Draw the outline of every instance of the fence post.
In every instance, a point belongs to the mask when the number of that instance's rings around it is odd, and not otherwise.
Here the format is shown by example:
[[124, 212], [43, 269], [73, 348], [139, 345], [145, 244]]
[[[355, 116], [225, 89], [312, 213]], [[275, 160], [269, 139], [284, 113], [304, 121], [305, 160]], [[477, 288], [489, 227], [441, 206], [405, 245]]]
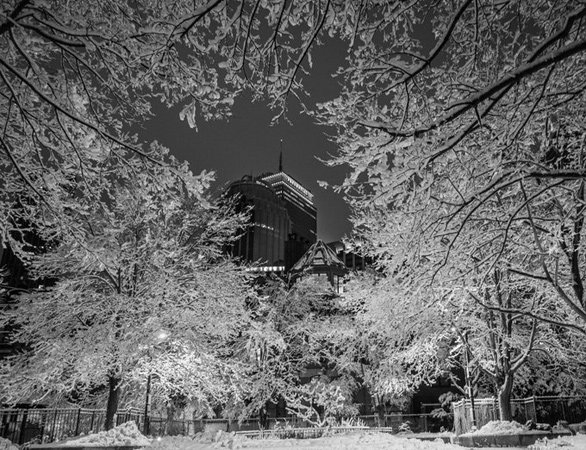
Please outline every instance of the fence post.
[[52, 422], [51, 433], [49, 439], [52, 441], [56, 440], [55, 439], [56, 430], [57, 422], [57, 409], [55, 408], [54, 410]]
[[40, 439], [40, 443], [43, 443], [44, 441], [44, 437], [45, 431], [47, 424], [47, 415], [43, 413], [38, 417], [42, 417], [42, 419], [40, 419], [41, 426]]
[[493, 397], [491, 398], [492, 414], [493, 420], [502, 420], [500, 407], [499, 407], [497, 398]]
[[24, 438], [26, 421], [28, 413], [29, 412], [25, 409], [22, 413], [22, 417], [20, 430], [19, 435], [19, 442], [17, 442], [21, 445], [24, 444]]
[[75, 430], [75, 435], [76, 437], [79, 433], [79, 429], [81, 414], [81, 408], [79, 408], [77, 412], [77, 416]]

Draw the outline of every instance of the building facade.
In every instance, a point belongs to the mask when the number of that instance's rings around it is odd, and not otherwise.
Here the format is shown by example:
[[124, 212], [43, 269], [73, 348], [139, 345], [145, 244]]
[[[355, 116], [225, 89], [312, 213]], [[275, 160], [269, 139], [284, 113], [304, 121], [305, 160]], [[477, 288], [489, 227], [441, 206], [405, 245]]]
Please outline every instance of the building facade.
[[317, 240], [317, 212], [311, 192], [292, 177], [283, 171], [281, 158], [278, 172], [263, 174], [257, 177], [246, 176], [230, 185], [228, 189], [228, 195], [240, 195], [240, 207], [251, 207], [252, 216], [250, 226], [232, 248], [232, 254], [246, 261], [259, 263], [259, 270], [281, 272], [288, 271]]
[[342, 260], [340, 260], [333, 249], [320, 240], [317, 240], [299, 260], [295, 264], [290, 270], [290, 274], [293, 278], [307, 276], [307, 275], [316, 276], [324, 276], [337, 294], [343, 293], [343, 279], [348, 272], [347, 268]]
[[345, 244], [341, 241], [335, 241], [327, 244], [336, 254], [339, 259], [343, 262], [348, 270], [353, 271], [360, 271], [365, 270], [367, 266], [372, 266], [372, 261], [370, 258], [366, 258], [355, 252], [348, 250]]
[[286, 270], [289, 270], [305, 253], [317, 240], [317, 210], [313, 201], [313, 195], [297, 181], [282, 170], [282, 165], [277, 173], [261, 175], [261, 179], [270, 185], [286, 207], [291, 223], [290, 231], [285, 246], [285, 264]]
[[285, 270], [285, 242], [288, 236], [291, 225], [287, 209], [270, 185], [260, 179], [246, 176], [240, 180], [232, 183], [228, 189], [228, 195], [240, 195], [239, 208], [250, 208], [251, 217], [249, 226], [231, 248], [232, 255], [245, 261], [258, 263], [259, 267], [267, 271], [281, 272]]

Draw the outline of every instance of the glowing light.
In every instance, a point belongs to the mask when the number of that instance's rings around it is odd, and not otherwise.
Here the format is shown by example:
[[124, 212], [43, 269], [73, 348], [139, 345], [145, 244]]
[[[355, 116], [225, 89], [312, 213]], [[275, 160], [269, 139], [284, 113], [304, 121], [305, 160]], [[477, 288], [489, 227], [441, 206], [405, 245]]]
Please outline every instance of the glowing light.
[[283, 271], [285, 270], [285, 266], [262, 266], [260, 267], [253, 267], [246, 269], [247, 271], [252, 272], [278, 272]]
[[285, 185], [292, 189], [296, 193], [309, 202], [313, 204], [313, 196], [310, 192], [288, 175], [283, 172], [279, 172], [279, 173], [267, 176], [262, 179], [269, 183], [274, 187], [281, 185]]
[[274, 227], [261, 223], [255, 223], [255, 226], [265, 229], [272, 230], [274, 230]]
[[166, 331], [162, 330], [160, 330], [157, 335], [157, 339], [162, 341], [164, 340], [168, 337], [168, 333]]

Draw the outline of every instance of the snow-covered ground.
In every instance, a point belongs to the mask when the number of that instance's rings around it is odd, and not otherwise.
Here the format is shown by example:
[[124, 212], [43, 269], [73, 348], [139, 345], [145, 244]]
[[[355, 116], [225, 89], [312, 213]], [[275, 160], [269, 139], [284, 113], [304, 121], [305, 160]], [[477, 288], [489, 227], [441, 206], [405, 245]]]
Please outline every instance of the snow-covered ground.
[[578, 435], [567, 437], [561, 437], [553, 439], [544, 439], [540, 440], [533, 445], [529, 446], [527, 450], [546, 450], [562, 448], [570, 450], [574, 448], [584, 450], [586, 449], [586, 435], [578, 434]]
[[[273, 450], [293, 449], [298, 450], [451, 450], [464, 450], [464, 447], [452, 444], [447, 444], [438, 439], [434, 441], [422, 441], [417, 439], [383, 433], [360, 431], [313, 439], [252, 439], [238, 434], [219, 431], [215, 432], [199, 433], [196, 437], [170, 436], [151, 440], [142, 435], [134, 422], [128, 422], [107, 432], [101, 432], [62, 443], [70, 446], [82, 444], [86, 446], [99, 446], [142, 445], [144, 450], [206, 450], [226, 448], [228, 449]], [[586, 434], [567, 437], [541, 440], [525, 449], [509, 448], [507, 450], [549, 450], [554, 449], [575, 450], [586, 450]], [[519, 424], [502, 422], [488, 424], [475, 433], [482, 434], [512, 434], [519, 431]], [[6, 448], [12, 450], [11, 447], [0, 446], [0, 450]]]
[[11, 442], [10, 440], [3, 438], [0, 437], [0, 450], [18, 450], [18, 447]]
[[[221, 448], [236, 449], [269, 449], [280, 450], [284, 449], [307, 450], [383, 450], [465, 450], [461, 446], [435, 441], [423, 441], [390, 435], [382, 433], [359, 433], [312, 439], [249, 439], [241, 436], [225, 433], [215, 441], [197, 440], [187, 437], [167, 437], [154, 441], [151, 447], [144, 450], [208, 450]], [[508, 448], [508, 450], [549, 450], [553, 449], [576, 450], [586, 450], [586, 435], [573, 436], [542, 441], [528, 448]], [[491, 449], [476, 449], [479, 450], [495, 450]]]
[[441, 442], [420, 441], [416, 439], [410, 439], [383, 433], [376, 433], [356, 432], [356, 433], [311, 439], [252, 439], [230, 433], [224, 433], [218, 436], [213, 436], [211, 440], [203, 438], [197, 439], [182, 437], [166, 437], [158, 441], [154, 441], [149, 450], [205, 450], [218, 448], [241, 449], [271, 449], [278, 450], [282, 449], [311, 450], [333, 449], [340, 450], [352, 449], [419, 450], [463, 450], [462, 447]]
[[76, 446], [80, 445], [89, 446], [106, 446], [139, 445], [150, 446], [151, 441], [141, 434], [134, 421], [129, 421], [110, 430], [84, 436], [64, 442], [63, 445], [68, 446]]

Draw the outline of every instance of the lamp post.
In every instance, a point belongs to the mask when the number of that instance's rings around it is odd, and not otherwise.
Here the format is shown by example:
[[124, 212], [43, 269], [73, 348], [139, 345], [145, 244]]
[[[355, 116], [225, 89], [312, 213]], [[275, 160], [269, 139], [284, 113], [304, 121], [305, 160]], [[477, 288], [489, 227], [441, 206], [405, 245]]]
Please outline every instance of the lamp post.
[[149, 431], [149, 416], [148, 418], [150, 400], [151, 378], [152, 376], [149, 369], [149, 373], [147, 378], [146, 391], [146, 395], [144, 411], [144, 426], [143, 433], [145, 436], [148, 435]]
[[456, 332], [463, 345], [464, 349], [464, 370], [466, 390], [467, 395], [470, 401], [471, 411], [472, 426], [476, 428], [476, 416], [475, 411], [474, 396], [470, 373], [469, 348], [467, 340], [467, 330], [463, 335], [455, 325], [451, 329]]
[[476, 428], [476, 417], [475, 412], [474, 397], [470, 374], [469, 359], [469, 351], [466, 339], [467, 338], [463, 337], [462, 338], [465, 348], [464, 347], [465, 369], [465, 374], [466, 384], [471, 406], [471, 410], [472, 426]]
[[[151, 394], [151, 390], [152, 372], [149, 366], [149, 372], [147, 377], [146, 390], [145, 402], [144, 413], [144, 420], [143, 433], [145, 436], [149, 434], [150, 429], [149, 412], [150, 398]], [[149, 358], [149, 362], [152, 362], [152, 357], [151, 350], [156, 348], [157, 346], [161, 344], [167, 339], [168, 335], [164, 330], [160, 330], [157, 335], [157, 343], [151, 348], [149, 348], [147, 354]]]

